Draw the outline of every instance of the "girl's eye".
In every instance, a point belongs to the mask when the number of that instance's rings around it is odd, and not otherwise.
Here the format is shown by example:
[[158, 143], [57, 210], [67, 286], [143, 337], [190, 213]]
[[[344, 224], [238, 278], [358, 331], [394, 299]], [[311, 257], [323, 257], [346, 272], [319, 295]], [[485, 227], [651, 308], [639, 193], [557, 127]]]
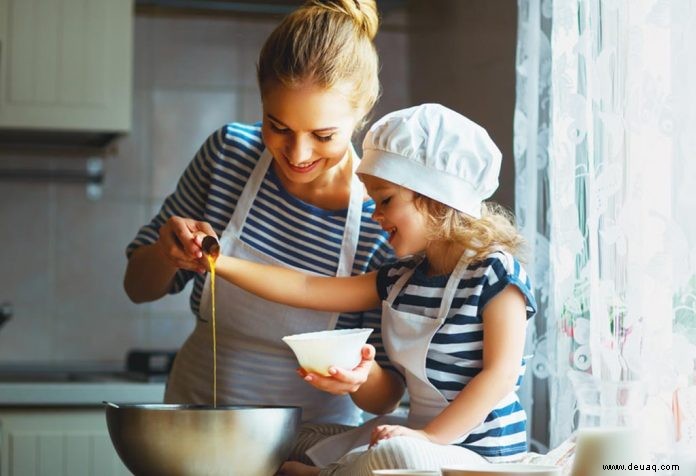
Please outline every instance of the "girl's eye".
[[327, 142], [332, 140], [334, 136], [334, 134], [331, 134], [327, 136], [322, 136], [315, 134], [314, 135], [318, 141], [319, 140], [321, 142]]
[[383, 205], [387, 205], [390, 201], [391, 200], [391, 196], [386, 198], [385, 198], [381, 200], [380, 204]]
[[286, 133], [290, 130], [289, 129], [285, 128], [278, 127], [278, 126], [271, 122], [269, 122], [270, 127], [274, 132], [281, 133]]

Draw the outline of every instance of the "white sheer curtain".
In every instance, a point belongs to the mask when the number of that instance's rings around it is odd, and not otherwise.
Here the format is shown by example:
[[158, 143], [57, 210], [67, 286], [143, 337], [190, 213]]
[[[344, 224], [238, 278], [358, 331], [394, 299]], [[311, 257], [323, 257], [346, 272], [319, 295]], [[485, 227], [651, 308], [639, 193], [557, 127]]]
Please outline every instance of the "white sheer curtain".
[[[549, 399], [549, 446], [556, 446], [573, 432], [574, 397], [566, 373], [573, 368], [606, 380], [642, 379], [652, 382], [651, 417], [662, 418], [676, 388], [693, 386], [696, 355], [696, 131], [696, 0], [518, 0], [519, 12], [517, 71], [517, 101], [515, 115], [516, 217], [530, 245], [529, 264], [540, 307], [533, 336], [535, 396], [539, 396], [539, 381], [545, 381]], [[544, 433], [535, 427], [532, 436]]]

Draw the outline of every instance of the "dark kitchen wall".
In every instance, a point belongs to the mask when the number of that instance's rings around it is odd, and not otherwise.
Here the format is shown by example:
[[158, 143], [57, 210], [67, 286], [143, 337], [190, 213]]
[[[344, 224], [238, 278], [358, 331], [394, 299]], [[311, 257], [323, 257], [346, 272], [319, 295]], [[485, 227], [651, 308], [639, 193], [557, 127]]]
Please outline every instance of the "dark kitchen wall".
[[517, 2], [513, 0], [410, 0], [408, 4], [410, 25], [409, 32], [410, 85], [411, 99], [414, 104], [425, 102], [438, 102], [458, 111], [486, 128], [503, 153], [500, 187], [492, 199], [514, 211], [514, 168], [512, 143], [515, 96], [515, 63], [517, 24]]

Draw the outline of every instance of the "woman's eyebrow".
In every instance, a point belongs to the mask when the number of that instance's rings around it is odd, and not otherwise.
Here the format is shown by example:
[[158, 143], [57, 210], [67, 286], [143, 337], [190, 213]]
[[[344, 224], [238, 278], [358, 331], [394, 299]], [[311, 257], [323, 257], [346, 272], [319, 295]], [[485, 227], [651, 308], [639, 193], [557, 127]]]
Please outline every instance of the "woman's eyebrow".
[[270, 114], [267, 114], [267, 117], [277, 123], [285, 127], [289, 127], [288, 126], [277, 118]]
[[[332, 132], [338, 130], [339, 128], [335, 126], [329, 126], [331, 127], [326, 127], [315, 129], [311, 132]], [[292, 130], [291, 128], [277, 118], [270, 114], [266, 114], [267, 117], [277, 123], [287, 128]]]
[[329, 126], [331, 127], [326, 127], [315, 129], [314, 128], [313, 132], [328, 132], [338, 130], [339, 128], [335, 126]]

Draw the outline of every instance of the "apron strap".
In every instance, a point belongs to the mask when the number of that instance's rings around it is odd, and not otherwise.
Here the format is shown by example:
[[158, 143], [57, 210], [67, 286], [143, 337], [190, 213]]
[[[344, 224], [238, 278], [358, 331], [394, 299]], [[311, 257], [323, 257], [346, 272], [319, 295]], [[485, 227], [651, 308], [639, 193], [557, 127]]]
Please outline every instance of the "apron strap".
[[[344, 229], [336, 276], [351, 276], [359, 239], [362, 215], [363, 197], [363, 190], [362, 183], [355, 172], [359, 163], [351, 146], [350, 152], [352, 164], [351, 191]], [[240, 237], [242, 229], [267, 172], [273, 161], [273, 157], [268, 149], [264, 149], [245, 186], [237, 201], [233, 215], [219, 241], [228, 240], [232, 237]]]
[[352, 274], [354, 261], [357, 250], [359, 238], [362, 215], [363, 201], [363, 188], [362, 183], [355, 172], [359, 163], [356, 154], [351, 145], [349, 152], [352, 163], [352, 170], [350, 200], [346, 216], [346, 223], [344, 228], [343, 241], [337, 269], [337, 276], [351, 276]]
[[[461, 257], [452, 273], [451, 273], [444, 291], [437, 319], [442, 321], [446, 318], [449, 311], [460, 281], [461, 277], [467, 268], [468, 264], [466, 257], [466, 252], [464, 252]], [[423, 259], [422, 257], [414, 267], [406, 272], [399, 278], [390, 291], [385, 301], [391, 306], [398, 295], [414, 273], [416, 268], [419, 266]]]
[[245, 186], [237, 201], [235, 209], [223, 235], [231, 235], [237, 237], [241, 236], [241, 231], [246, 220], [250, 209], [259, 190], [268, 169], [272, 163], [272, 156], [268, 149], [264, 149]]
[[449, 278], [442, 297], [441, 304], [438, 314], [438, 320], [444, 321], [448, 314], [462, 276], [467, 268], [468, 267], [467, 252], [464, 250], [455, 268]]
[[396, 282], [393, 286], [388, 295], [385, 301], [391, 307], [393, 306], [393, 302], [411, 277], [414, 273], [416, 268], [421, 264], [424, 258], [422, 255], [413, 268], [406, 271]]

